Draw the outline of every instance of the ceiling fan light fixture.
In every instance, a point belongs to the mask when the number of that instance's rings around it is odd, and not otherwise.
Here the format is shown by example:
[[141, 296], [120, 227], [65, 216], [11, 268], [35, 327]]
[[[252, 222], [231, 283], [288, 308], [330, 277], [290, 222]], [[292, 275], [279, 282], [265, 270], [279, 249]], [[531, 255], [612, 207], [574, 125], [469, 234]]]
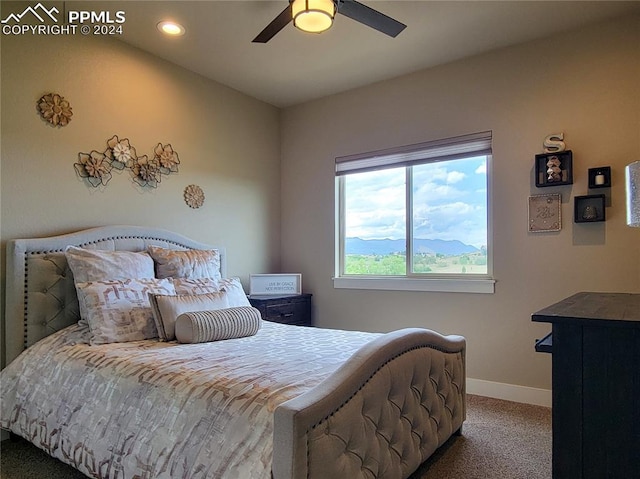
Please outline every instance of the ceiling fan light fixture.
[[320, 33], [330, 28], [336, 13], [336, 6], [333, 0], [293, 0], [291, 3], [293, 22], [295, 27], [303, 31], [313, 33]]

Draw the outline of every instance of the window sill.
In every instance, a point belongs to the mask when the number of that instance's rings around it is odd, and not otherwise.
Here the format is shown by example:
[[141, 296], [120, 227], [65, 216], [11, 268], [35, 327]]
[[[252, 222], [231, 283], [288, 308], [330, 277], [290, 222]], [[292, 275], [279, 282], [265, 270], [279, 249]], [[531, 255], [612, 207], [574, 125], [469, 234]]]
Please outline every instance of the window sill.
[[363, 277], [334, 277], [333, 281], [335, 289], [389, 290], [392, 291], [414, 291], [437, 292], [480, 293], [491, 294], [495, 292], [495, 279], [469, 279], [415, 278], [399, 278]]

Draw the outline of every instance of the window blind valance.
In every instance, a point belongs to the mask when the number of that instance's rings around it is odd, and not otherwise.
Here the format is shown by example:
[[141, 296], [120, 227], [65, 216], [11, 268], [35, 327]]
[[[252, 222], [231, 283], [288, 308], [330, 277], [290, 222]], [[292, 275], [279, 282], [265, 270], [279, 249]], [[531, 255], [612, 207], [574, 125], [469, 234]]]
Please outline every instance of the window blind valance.
[[491, 154], [492, 131], [486, 131], [477, 133], [426, 142], [422, 143], [336, 158], [335, 172], [337, 176], [354, 173], [406, 166], [478, 156]]

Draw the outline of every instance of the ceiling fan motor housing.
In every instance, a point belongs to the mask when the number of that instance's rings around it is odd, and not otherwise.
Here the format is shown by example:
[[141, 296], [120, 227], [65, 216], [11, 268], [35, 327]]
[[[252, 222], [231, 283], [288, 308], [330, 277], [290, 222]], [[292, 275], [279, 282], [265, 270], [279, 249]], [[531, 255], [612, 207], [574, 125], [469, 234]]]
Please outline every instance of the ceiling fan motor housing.
[[295, 27], [303, 31], [311, 33], [319, 33], [324, 31], [331, 27], [337, 10], [337, 6], [335, 0], [291, 0], [291, 5], [293, 22]]

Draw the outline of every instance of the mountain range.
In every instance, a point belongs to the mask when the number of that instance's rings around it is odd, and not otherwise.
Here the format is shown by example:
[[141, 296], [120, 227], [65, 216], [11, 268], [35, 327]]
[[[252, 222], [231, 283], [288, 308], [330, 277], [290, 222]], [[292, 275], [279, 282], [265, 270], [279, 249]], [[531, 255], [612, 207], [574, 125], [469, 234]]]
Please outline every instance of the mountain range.
[[[373, 255], [386, 255], [394, 253], [404, 253], [406, 250], [405, 240], [378, 239], [367, 240], [355, 237], [345, 239], [345, 254]], [[414, 246], [415, 252], [419, 253], [451, 255], [458, 255], [466, 253], [476, 253], [480, 251], [479, 249], [456, 240], [422, 239], [414, 239]]]

